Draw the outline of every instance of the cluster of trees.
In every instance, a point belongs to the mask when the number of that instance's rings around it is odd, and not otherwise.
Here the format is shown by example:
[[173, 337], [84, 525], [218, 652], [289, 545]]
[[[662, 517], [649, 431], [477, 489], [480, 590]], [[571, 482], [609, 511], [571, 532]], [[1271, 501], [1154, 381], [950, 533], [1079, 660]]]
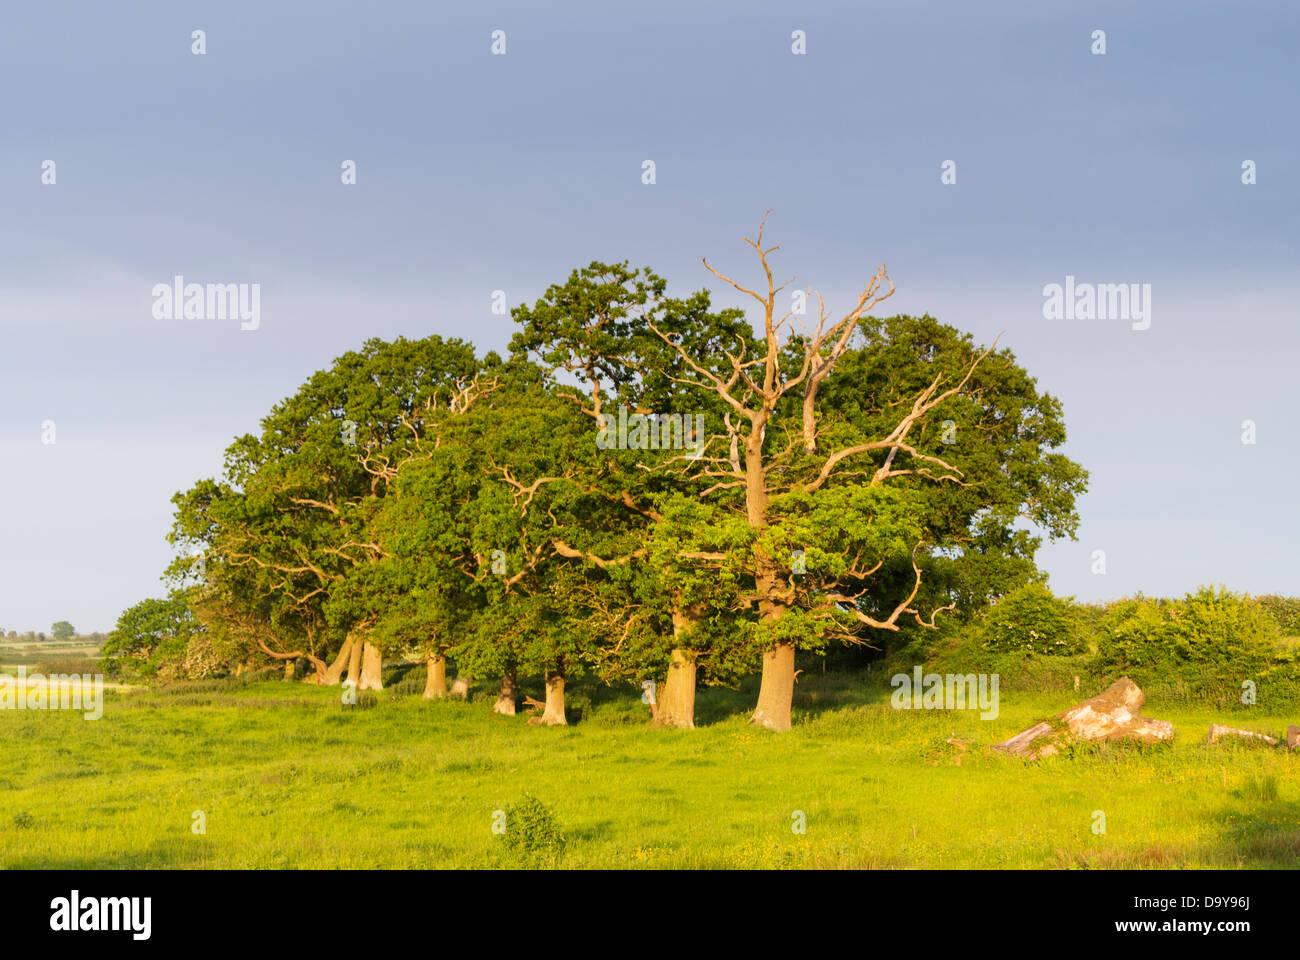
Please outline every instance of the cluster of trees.
[[90, 642], [100, 643], [105, 639], [105, 635], [100, 633], [93, 633], [85, 635], [78, 634], [75, 628], [69, 621], [61, 620], [52, 624], [50, 634], [36, 631], [28, 631], [21, 633], [15, 630], [5, 630], [0, 627], [0, 637], [17, 642], [39, 643], [49, 640], [64, 642], [76, 639], [84, 639]]
[[541, 723], [563, 724], [565, 681], [586, 671], [612, 684], [656, 680], [655, 723], [692, 727], [697, 683], [730, 684], [761, 670], [755, 723], [788, 729], [797, 651], [825, 651], [831, 643], [861, 644], [973, 609], [1033, 578], [1039, 536], [1072, 536], [1086, 473], [1055, 449], [1066, 439], [1060, 406], [1002, 348], [977, 346], [970, 336], [928, 317], [870, 315], [894, 288], [882, 266], [845, 313], [832, 317], [819, 295], [776, 285], [761, 229], [753, 241], [762, 282], [751, 288], [704, 266], [759, 306], [754, 323], [739, 309], [713, 309], [708, 291], [673, 298], [651, 270], [594, 261], [513, 314], [518, 327], [505, 358], [459, 339], [371, 340], [312, 377], [226, 452], [224, 472], [175, 496], [173, 597], [128, 611], [105, 652], [121, 660], [151, 660], [165, 644], [190, 673], [251, 658], [310, 663], [310, 682], [379, 688], [384, 658], [417, 657], [427, 661], [427, 697], [444, 696], [449, 660], [463, 688], [472, 676], [499, 684], [498, 711], [514, 713], [521, 679], [542, 679]]

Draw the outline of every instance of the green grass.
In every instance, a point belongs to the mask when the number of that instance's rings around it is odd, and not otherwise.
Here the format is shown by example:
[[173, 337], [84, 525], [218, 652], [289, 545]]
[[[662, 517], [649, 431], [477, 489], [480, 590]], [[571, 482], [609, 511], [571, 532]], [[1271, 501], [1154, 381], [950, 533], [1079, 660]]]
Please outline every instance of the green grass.
[[[491, 692], [478, 686], [473, 702], [422, 702], [416, 676], [383, 692], [371, 709], [343, 709], [334, 690], [278, 682], [189, 684], [167, 691], [108, 694], [103, 719], [88, 722], [72, 712], [0, 712], [0, 865], [16, 868], [67, 867], [487, 867], [513, 864], [492, 830], [493, 815], [530, 794], [552, 811], [565, 842], [559, 863], [573, 867], [1294, 867], [1300, 864], [1300, 754], [1243, 744], [1203, 745], [1206, 730], [1221, 714], [1149, 702], [1144, 713], [1176, 724], [1176, 743], [1153, 748], [1084, 748], [1034, 765], [988, 752], [990, 745], [1088, 695], [1003, 693], [999, 718], [981, 722], [977, 712], [893, 711], [883, 689], [856, 675], [804, 675], [797, 690], [795, 730], [777, 735], [744, 722], [755, 691], [702, 691], [697, 731], [652, 730], [635, 695], [578, 686], [571, 700], [582, 721], [568, 728], [540, 728], [490, 713]], [[1288, 718], [1237, 714], [1228, 721], [1279, 736]], [[970, 743], [957, 766], [950, 734]], [[192, 833], [192, 814], [202, 810], [207, 833]], [[1091, 832], [1097, 809], [1105, 812], [1106, 834]], [[806, 834], [792, 832], [795, 810], [806, 816]]]

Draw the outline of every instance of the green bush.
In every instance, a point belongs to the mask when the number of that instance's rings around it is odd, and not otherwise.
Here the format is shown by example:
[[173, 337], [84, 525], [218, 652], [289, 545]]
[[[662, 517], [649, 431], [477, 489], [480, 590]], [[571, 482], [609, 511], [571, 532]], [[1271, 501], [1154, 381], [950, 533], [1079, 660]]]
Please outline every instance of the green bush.
[[1070, 656], [1080, 653], [1085, 649], [1084, 615], [1073, 603], [1071, 598], [1057, 598], [1043, 585], [1032, 582], [1009, 593], [988, 611], [984, 619], [982, 639], [985, 647], [994, 652]]
[[554, 815], [543, 803], [530, 795], [526, 794], [505, 810], [505, 831], [500, 835], [502, 845], [513, 858], [522, 862], [532, 862], [546, 858], [557, 859], [563, 851], [565, 839], [559, 831]]
[[[1087, 654], [1061, 655], [995, 651], [986, 646], [979, 632], [974, 632], [963, 638], [954, 638], [925, 661], [926, 672], [963, 674], [980, 673], [998, 676], [1001, 691], [1065, 693], [1074, 689], [1074, 677], [1093, 678], [1094, 660]], [[891, 661], [889, 667], [882, 675], [909, 671], [911, 666]]]
[[1300, 598], [1275, 595], [1263, 595], [1253, 598], [1256, 604], [1276, 622], [1282, 634], [1293, 636], [1300, 635]]
[[[1053, 597], [1045, 588], [1035, 585], [1014, 592], [950, 636], [936, 639], [920, 659], [903, 655], [920, 651], [911, 647], [887, 659], [885, 673], [905, 671], [919, 661], [936, 673], [998, 673], [1003, 691], [1070, 691], [1079, 676], [1082, 689], [1104, 686], [1127, 675], [1142, 687], [1149, 701], [1189, 704], [1211, 703], [1225, 710], [1249, 709], [1255, 704], [1272, 706], [1300, 704], [1300, 649], [1279, 644], [1278, 616], [1257, 600], [1222, 589], [1203, 588], [1179, 600], [1135, 597], [1084, 606]], [[1248, 690], [1254, 691], [1254, 700], [1242, 696]]]
[[1098, 624], [1098, 663], [1126, 671], [1137, 670], [1150, 674], [1185, 672], [1188, 668], [1211, 667], [1213, 672], [1226, 670], [1234, 677], [1248, 677], [1261, 672], [1278, 652], [1279, 629], [1275, 621], [1247, 596], [1219, 588], [1203, 587], [1180, 601], [1155, 601], [1139, 598], [1117, 604]]

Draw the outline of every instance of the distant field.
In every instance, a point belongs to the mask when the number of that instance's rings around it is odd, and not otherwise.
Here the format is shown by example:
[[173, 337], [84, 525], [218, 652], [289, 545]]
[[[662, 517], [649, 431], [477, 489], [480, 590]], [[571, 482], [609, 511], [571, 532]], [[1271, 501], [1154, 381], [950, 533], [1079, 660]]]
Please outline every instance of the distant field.
[[83, 658], [97, 659], [99, 655], [99, 645], [82, 641], [31, 643], [18, 641], [0, 641], [0, 670], [12, 671], [16, 667], [20, 665], [30, 668], [43, 661], [82, 657]]
[[[886, 691], [845, 674], [800, 678], [794, 732], [779, 735], [747, 725], [743, 713], [754, 691], [702, 693], [699, 730], [650, 730], [636, 697], [599, 690], [574, 691], [584, 716], [570, 728], [540, 728], [490, 713], [487, 690], [470, 702], [422, 702], [418, 670], [367, 709], [341, 707], [337, 691], [276, 682], [198, 684], [173, 691], [108, 694], [104, 719], [89, 722], [69, 713], [0, 711], [0, 864], [11, 867], [476, 867], [509, 864], [491, 830], [493, 814], [529, 791], [552, 808], [568, 841], [562, 864], [577, 867], [1294, 867], [1300, 864], [1300, 757], [1281, 750], [1202, 742], [1215, 713], [1148, 705], [1144, 713], [1175, 722], [1177, 741], [1157, 748], [1092, 750], [1031, 765], [988, 752], [988, 746], [1079, 698], [1003, 693], [1001, 716], [982, 722], [975, 712], [893, 711]], [[1236, 714], [1228, 720], [1277, 735], [1288, 718]], [[952, 733], [972, 743], [959, 767], [946, 740]], [[191, 833], [194, 811], [205, 813], [206, 835]], [[1106, 834], [1092, 833], [1098, 809], [1106, 814]], [[796, 810], [806, 816], [806, 834], [792, 832]]]

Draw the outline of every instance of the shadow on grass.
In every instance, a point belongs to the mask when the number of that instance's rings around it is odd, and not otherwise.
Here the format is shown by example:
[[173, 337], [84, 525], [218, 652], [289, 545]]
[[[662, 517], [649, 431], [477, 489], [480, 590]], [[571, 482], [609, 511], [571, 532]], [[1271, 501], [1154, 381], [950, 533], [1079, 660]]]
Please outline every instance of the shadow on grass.
[[1223, 809], [1211, 817], [1222, 837], [1222, 854], [1228, 861], [1249, 867], [1287, 868], [1294, 869], [1300, 866], [1300, 802], [1255, 799], [1246, 801], [1245, 809]]
[[[864, 672], [824, 674], [817, 668], [800, 673], [795, 686], [792, 707], [792, 719], [795, 724], [827, 712], [888, 702], [891, 691], [882, 678]], [[641, 702], [639, 691], [630, 684], [609, 686], [592, 677], [571, 679], [566, 689], [566, 709], [571, 725], [591, 720], [601, 725], [649, 725], [651, 718], [649, 706]], [[738, 719], [748, 719], [756, 706], [761, 677], [747, 677], [737, 688], [701, 685], [696, 690], [695, 721], [697, 728]], [[539, 698], [543, 695], [539, 678], [520, 679], [520, 693]]]
[[29, 870], [96, 870], [119, 869], [184, 869], [202, 867], [194, 847], [183, 841], [156, 841], [148, 849], [136, 851], [127, 850], [111, 852], [96, 856], [78, 857], [52, 857], [49, 851], [34, 851], [9, 861], [3, 865], [6, 869]]

